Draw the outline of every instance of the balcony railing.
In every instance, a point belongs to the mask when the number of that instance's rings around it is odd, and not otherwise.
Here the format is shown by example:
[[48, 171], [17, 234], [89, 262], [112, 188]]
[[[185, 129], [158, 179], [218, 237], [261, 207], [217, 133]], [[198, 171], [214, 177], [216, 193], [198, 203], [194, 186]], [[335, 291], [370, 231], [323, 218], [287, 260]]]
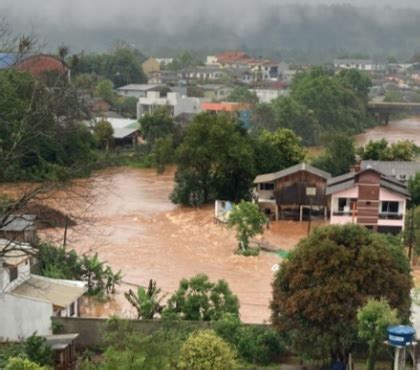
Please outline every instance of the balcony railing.
[[403, 218], [403, 214], [395, 213], [379, 213], [379, 219], [386, 220], [402, 220]]
[[351, 216], [355, 215], [355, 216], [357, 215], [357, 211], [356, 210], [354, 211], [333, 211], [333, 216]]

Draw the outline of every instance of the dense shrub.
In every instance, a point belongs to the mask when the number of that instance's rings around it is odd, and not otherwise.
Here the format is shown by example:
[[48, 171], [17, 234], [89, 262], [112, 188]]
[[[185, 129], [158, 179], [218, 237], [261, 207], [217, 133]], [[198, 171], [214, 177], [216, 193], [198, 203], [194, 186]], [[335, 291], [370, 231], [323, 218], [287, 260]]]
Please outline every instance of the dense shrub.
[[233, 369], [235, 362], [235, 355], [234, 351], [229, 344], [219, 337], [212, 330], [207, 330], [205, 331], [199, 331], [190, 335], [181, 348], [178, 364], [179, 369], [210, 370], [226, 370]]

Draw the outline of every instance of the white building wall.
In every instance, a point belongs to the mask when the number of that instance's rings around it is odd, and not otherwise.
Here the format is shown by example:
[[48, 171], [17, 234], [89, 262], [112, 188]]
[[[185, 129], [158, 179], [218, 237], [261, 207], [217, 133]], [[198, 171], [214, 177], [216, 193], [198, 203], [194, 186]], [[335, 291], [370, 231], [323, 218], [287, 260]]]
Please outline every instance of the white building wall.
[[50, 319], [53, 314], [53, 308], [51, 304], [46, 302], [38, 301], [20, 297], [16, 297], [10, 294], [0, 294], [0, 341], [10, 340], [15, 341], [31, 336], [35, 331], [39, 335], [48, 335], [52, 333]]
[[18, 272], [18, 277], [14, 281], [10, 282], [10, 273], [8, 268], [0, 266], [0, 293], [8, 292], [12, 290], [30, 277], [30, 257], [25, 261], [24, 261], [17, 266]]

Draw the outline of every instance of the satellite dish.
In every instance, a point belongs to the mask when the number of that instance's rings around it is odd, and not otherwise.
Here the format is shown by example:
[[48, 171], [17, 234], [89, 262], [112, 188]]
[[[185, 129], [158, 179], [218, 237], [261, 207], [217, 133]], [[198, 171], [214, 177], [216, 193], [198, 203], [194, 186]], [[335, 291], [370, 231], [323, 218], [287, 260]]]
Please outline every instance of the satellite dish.
[[279, 264], [274, 264], [276, 265], [273, 265], [271, 269], [273, 272], [277, 272], [279, 269]]

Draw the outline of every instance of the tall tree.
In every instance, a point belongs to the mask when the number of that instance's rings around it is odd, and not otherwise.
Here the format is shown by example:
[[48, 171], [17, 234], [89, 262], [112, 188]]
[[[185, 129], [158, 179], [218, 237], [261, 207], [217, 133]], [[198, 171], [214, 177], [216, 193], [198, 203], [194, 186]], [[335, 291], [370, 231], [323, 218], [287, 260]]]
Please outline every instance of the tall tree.
[[177, 150], [177, 160], [178, 168], [175, 180], [176, 184], [171, 199], [176, 203], [191, 205], [206, 203], [217, 198], [236, 201], [250, 196], [249, 189], [254, 176], [253, 148], [247, 135], [236, 122], [226, 115], [220, 115], [214, 116], [205, 112], [197, 116], [194, 120], [186, 129], [185, 137]]
[[173, 133], [175, 129], [174, 120], [169, 115], [166, 107], [162, 107], [157, 109], [151, 114], [147, 114], [139, 120], [141, 133], [143, 137], [150, 146], [153, 147], [157, 139], [165, 137]]
[[401, 320], [409, 319], [411, 303], [410, 293], [412, 285], [408, 260], [398, 239], [374, 233], [358, 225], [348, 224], [343, 226], [336, 225], [318, 228], [306, 239], [301, 241], [282, 264], [273, 284], [272, 319], [274, 325], [281, 331], [287, 331], [290, 336], [293, 349], [303, 356], [318, 359], [325, 359], [331, 356], [331, 360], [340, 359], [346, 363], [357, 336], [357, 312], [370, 298], [387, 299], [391, 307], [398, 310]]
[[255, 142], [255, 154], [256, 170], [258, 174], [275, 172], [302, 162], [305, 157], [305, 150], [300, 139], [289, 129], [284, 129], [280, 128], [274, 132], [262, 131], [262, 132]]
[[230, 102], [234, 102], [245, 103], [254, 104], [258, 103], [258, 98], [256, 94], [251, 92], [245, 87], [236, 87], [229, 95], [226, 100]]

